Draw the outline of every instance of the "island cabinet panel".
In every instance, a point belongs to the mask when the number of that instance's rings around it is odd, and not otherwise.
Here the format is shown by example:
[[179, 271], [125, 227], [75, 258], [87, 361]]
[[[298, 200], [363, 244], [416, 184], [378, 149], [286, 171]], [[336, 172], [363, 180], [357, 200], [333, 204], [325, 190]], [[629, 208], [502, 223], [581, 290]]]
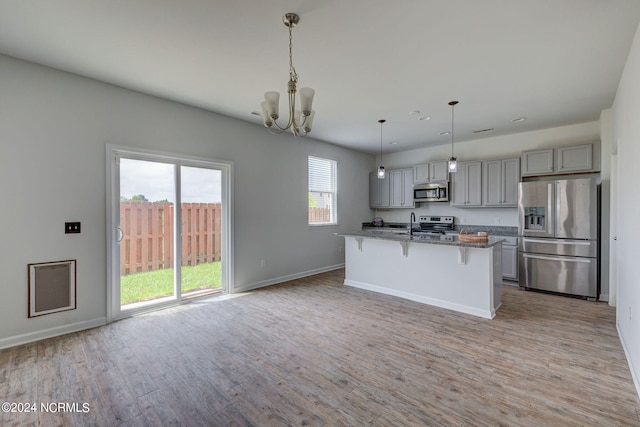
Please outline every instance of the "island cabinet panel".
[[384, 179], [379, 179], [376, 172], [370, 173], [369, 182], [369, 202], [371, 208], [390, 208], [390, 183], [389, 174], [386, 174]]
[[413, 168], [394, 170], [389, 172], [390, 186], [390, 207], [395, 208], [412, 208], [416, 206], [413, 200], [413, 194], [414, 172]]
[[478, 161], [476, 162], [462, 162], [458, 163], [457, 172], [452, 173], [453, 198], [452, 205], [460, 207], [474, 207], [482, 205], [482, 162]]
[[483, 173], [483, 189], [482, 194], [483, 206], [502, 207], [517, 207], [518, 201], [518, 183], [520, 180], [520, 158], [484, 161], [482, 165]]
[[496, 243], [486, 247], [470, 247], [391, 240], [354, 235], [345, 235], [345, 285], [370, 290], [489, 319], [493, 318], [501, 303], [502, 290], [501, 243]]

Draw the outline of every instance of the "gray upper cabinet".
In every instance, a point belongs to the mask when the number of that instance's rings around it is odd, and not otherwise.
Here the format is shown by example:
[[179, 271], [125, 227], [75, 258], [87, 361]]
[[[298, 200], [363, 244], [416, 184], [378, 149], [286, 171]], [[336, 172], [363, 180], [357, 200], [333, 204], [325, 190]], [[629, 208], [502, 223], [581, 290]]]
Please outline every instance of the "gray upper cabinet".
[[392, 170], [389, 172], [390, 186], [390, 207], [395, 208], [412, 208], [416, 206], [413, 200], [414, 168], [406, 168], [408, 169]]
[[390, 182], [389, 173], [386, 174], [384, 179], [379, 179], [376, 172], [370, 173], [369, 182], [369, 190], [370, 208], [390, 208]]
[[482, 205], [496, 207], [517, 207], [518, 201], [518, 183], [520, 179], [520, 158], [485, 161], [482, 164], [483, 178]]
[[452, 174], [453, 198], [451, 205], [461, 207], [476, 207], [482, 205], [482, 199], [481, 195], [482, 189], [482, 162], [478, 161], [474, 162], [459, 162], [457, 168], [457, 172]]
[[522, 176], [554, 175], [579, 172], [596, 172], [600, 170], [599, 159], [599, 143], [589, 143], [578, 145], [538, 150], [531, 150], [522, 152]]
[[574, 146], [556, 148], [557, 170], [560, 173], [582, 171], [588, 171], [593, 169], [593, 144], [586, 144]]
[[449, 181], [448, 166], [448, 162], [446, 161], [437, 161], [416, 165], [414, 167], [414, 183], [416, 184], [423, 183]]
[[522, 154], [522, 176], [543, 175], [554, 174], [554, 148], [547, 149], [524, 151]]
[[448, 181], [449, 179], [448, 165], [448, 161], [444, 161], [430, 162], [430, 178], [431, 182], [437, 182]]

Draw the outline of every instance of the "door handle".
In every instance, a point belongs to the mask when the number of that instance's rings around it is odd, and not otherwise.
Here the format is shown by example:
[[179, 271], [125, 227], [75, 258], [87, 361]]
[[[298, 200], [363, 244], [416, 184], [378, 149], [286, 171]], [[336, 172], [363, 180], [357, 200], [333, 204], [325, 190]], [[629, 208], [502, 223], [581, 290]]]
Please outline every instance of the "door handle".
[[582, 258], [558, 257], [545, 256], [525, 254], [523, 254], [524, 259], [525, 258], [544, 260], [555, 261], [569, 262], [578, 263], [590, 263], [595, 259], [589, 258], [588, 259]]
[[116, 242], [119, 243], [123, 240], [124, 236], [124, 234], [121, 228], [118, 226], [116, 229], [118, 233], [118, 238], [117, 236]]

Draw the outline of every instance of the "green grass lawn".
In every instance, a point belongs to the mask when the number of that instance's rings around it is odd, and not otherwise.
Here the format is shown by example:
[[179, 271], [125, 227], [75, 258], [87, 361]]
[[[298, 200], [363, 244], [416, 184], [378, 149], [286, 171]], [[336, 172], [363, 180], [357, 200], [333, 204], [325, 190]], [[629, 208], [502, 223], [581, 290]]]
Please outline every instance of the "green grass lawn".
[[[123, 305], [173, 295], [173, 282], [174, 268], [150, 272], [136, 273], [121, 277], [121, 304]], [[221, 262], [214, 262], [212, 263], [206, 263], [195, 266], [188, 266], [182, 267], [182, 293], [203, 289], [212, 289], [221, 288]]]

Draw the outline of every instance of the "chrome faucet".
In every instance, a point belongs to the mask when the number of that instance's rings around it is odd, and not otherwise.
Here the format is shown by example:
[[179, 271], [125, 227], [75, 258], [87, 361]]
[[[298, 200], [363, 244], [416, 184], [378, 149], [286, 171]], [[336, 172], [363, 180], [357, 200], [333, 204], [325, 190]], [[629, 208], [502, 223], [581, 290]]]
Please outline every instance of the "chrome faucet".
[[416, 219], [415, 217], [415, 213], [413, 212], [411, 212], [410, 216], [410, 220], [409, 235], [412, 236], [413, 234], [413, 223]]

